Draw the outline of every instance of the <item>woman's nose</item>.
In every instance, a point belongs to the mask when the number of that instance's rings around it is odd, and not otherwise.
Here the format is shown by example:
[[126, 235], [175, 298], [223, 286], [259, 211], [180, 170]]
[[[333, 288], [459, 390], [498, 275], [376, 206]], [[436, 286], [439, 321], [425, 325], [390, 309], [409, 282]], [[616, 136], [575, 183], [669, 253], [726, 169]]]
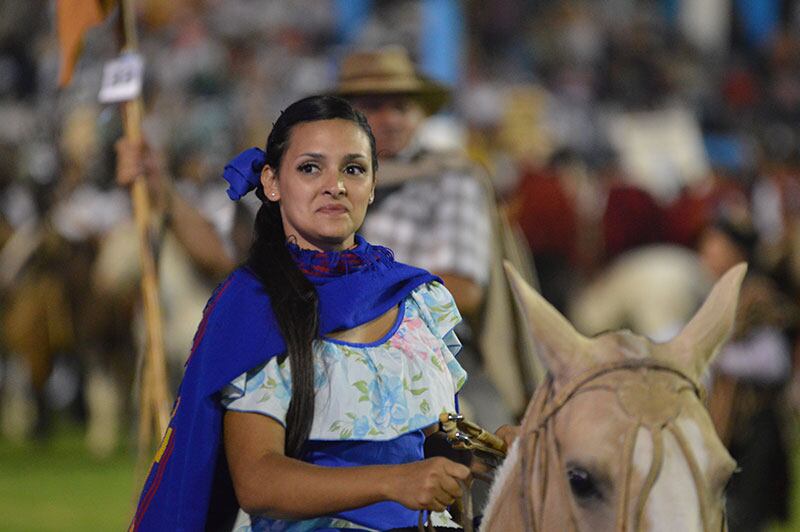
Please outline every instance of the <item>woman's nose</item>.
[[325, 191], [336, 197], [340, 195], [346, 195], [347, 191], [345, 185], [344, 176], [339, 173], [335, 173], [328, 178], [325, 187]]

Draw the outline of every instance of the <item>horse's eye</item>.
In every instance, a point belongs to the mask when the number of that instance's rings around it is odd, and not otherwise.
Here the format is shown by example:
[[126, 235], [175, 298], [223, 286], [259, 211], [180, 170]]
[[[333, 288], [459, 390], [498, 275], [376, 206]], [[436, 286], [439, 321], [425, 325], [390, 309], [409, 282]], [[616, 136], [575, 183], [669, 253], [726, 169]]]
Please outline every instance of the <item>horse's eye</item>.
[[567, 473], [570, 486], [572, 492], [578, 499], [588, 499], [598, 497], [600, 497], [600, 493], [590, 473], [585, 470], [578, 468], [570, 468]]

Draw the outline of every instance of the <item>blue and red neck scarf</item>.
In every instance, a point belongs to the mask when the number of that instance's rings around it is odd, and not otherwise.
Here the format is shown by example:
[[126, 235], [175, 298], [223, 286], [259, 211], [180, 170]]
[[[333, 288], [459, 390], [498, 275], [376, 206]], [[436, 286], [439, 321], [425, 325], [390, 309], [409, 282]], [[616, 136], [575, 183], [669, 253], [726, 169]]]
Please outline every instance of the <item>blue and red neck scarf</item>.
[[[285, 348], [269, 299], [262, 284], [249, 269], [240, 266], [217, 288], [206, 306], [176, 399], [170, 424], [146, 480], [130, 530], [159, 530], [182, 531], [212, 529], [232, 516], [238, 510], [221, 444], [223, 409], [219, 400], [219, 391], [234, 378], [284, 352]], [[356, 248], [335, 253], [310, 252], [288, 245], [296, 261], [315, 286], [319, 295], [320, 335], [352, 328], [377, 318], [400, 303], [414, 288], [438, 279], [426, 271], [396, 262], [388, 249], [370, 245], [357, 235]]]
[[393, 255], [390, 249], [380, 246], [374, 246], [368, 243], [359, 235], [355, 235], [355, 244], [353, 248], [340, 251], [323, 251], [302, 249], [293, 242], [287, 242], [287, 246], [292, 257], [300, 270], [315, 284], [319, 283], [321, 279], [328, 279], [358, 272], [365, 268], [375, 267], [376, 263], [388, 260], [393, 260]]

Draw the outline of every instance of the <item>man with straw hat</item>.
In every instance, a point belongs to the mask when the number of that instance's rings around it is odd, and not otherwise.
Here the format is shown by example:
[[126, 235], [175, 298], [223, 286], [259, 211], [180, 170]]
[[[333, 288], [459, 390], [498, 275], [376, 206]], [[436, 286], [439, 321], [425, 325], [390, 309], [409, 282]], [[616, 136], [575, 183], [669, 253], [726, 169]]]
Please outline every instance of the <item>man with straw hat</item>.
[[346, 56], [340, 68], [339, 82], [336, 90], [337, 94], [357, 102], [378, 104], [380, 99], [388, 102], [389, 98], [395, 102], [406, 99], [420, 108], [417, 110], [429, 116], [439, 111], [450, 100], [450, 92], [447, 87], [418, 73], [415, 69], [405, 49], [398, 46], [392, 46], [374, 51], [356, 52]]
[[[469, 416], [488, 427], [513, 422], [513, 415], [521, 413], [526, 401], [526, 392], [514, 347], [494, 346], [488, 359], [484, 325], [495, 295], [490, 287], [503, 278], [500, 266], [501, 254], [495, 246], [497, 210], [491, 186], [485, 176], [461, 153], [432, 150], [421, 141], [419, 133], [425, 119], [440, 110], [449, 98], [449, 89], [418, 73], [404, 48], [388, 47], [377, 50], [354, 52], [343, 59], [335, 93], [348, 99], [366, 115], [376, 139], [380, 164], [375, 198], [361, 231], [368, 240], [385, 245], [393, 250], [398, 260], [427, 269], [442, 278], [453, 295], [467, 325], [456, 332], [465, 345], [459, 358], [470, 374], [470, 390], [461, 403]], [[513, 323], [506, 323], [505, 336], [512, 338]], [[508, 311], [511, 304], [507, 291], [501, 301]], [[480, 337], [472, 331], [482, 331]]]

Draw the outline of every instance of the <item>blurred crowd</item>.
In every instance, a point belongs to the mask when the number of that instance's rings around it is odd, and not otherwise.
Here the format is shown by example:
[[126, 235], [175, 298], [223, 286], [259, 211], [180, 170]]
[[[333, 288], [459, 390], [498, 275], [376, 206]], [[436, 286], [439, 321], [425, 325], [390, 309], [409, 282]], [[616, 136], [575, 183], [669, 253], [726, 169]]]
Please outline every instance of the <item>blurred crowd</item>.
[[[741, 464], [751, 464], [733, 492], [768, 494], [770, 502], [732, 516], [746, 530], [787, 515], [789, 414], [800, 402], [797, 310], [800, 282], [800, 11], [793, 2], [611, 0], [605, 1], [498, 0], [491, 2], [453, 2], [463, 43], [451, 69], [452, 103], [425, 124], [423, 134], [431, 146], [463, 149], [491, 175], [499, 207], [519, 226], [533, 257], [541, 292], [586, 334], [624, 326], [657, 339], [667, 339], [693, 314], [715, 278], [742, 259], [751, 263], [735, 336], [722, 353], [710, 379], [712, 418]], [[55, 412], [68, 411], [87, 423], [87, 442], [98, 455], [108, 454], [126, 433], [118, 414], [130, 406], [142, 333], [138, 305], [136, 245], [127, 190], [115, 184], [115, 143], [123, 132], [117, 108], [96, 103], [103, 63], [116, 55], [119, 44], [114, 17], [88, 34], [74, 80], [67, 89], [57, 90], [58, 52], [52, 2], [0, 2], [0, 302], [2, 325], [0, 419], [6, 437], [46, 437]], [[248, 213], [231, 210], [219, 176], [227, 160], [244, 147], [263, 145], [273, 116], [297, 97], [331, 90], [341, 56], [352, 50], [400, 43], [425, 66], [432, 2], [301, 0], [262, 2], [255, 0], [142, 0], [138, 2], [140, 48], [146, 62], [144, 132], [154, 156], [173, 184], [220, 232], [234, 235], [226, 243], [231, 265], [247, 250], [251, 224]], [[197, 262], [161, 220], [159, 254], [167, 343], [173, 378], [177, 380], [206, 299], [227, 266]]]

